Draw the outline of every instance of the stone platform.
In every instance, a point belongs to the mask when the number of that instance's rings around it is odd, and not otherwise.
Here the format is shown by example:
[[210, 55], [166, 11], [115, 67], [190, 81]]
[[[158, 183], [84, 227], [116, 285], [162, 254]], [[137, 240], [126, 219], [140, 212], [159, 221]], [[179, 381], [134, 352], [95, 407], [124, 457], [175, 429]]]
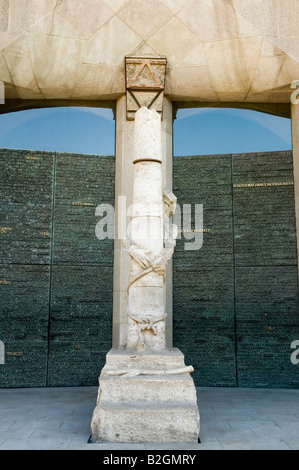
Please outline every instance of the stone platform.
[[195, 385], [190, 374], [193, 370], [192, 366], [186, 367], [183, 354], [177, 348], [154, 351], [137, 352], [132, 350], [113, 349], [106, 355], [106, 364], [102, 370], [99, 380], [99, 389], [97, 403], [93, 414], [91, 426], [93, 442], [107, 441], [112, 442], [197, 442], [199, 437], [199, 416]]

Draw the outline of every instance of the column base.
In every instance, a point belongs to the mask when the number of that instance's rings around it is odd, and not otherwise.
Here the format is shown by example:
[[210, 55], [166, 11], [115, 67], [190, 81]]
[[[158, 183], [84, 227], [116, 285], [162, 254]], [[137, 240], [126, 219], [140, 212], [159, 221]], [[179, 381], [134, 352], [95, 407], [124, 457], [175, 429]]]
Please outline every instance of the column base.
[[111, 349], [106, 357], [106, 364], [102, 370], [99, 379], [99, 389], [97, 403], [93, 415], [91, 425], [91, 442], [198, 442], [199, 434], [199, 414], [197, 406], [196, 391], [194, 383], [190, 373], [193, 369], [185, 366], [183, 354], [176, 348], [168, 349], [137, 352], [132, 350]]

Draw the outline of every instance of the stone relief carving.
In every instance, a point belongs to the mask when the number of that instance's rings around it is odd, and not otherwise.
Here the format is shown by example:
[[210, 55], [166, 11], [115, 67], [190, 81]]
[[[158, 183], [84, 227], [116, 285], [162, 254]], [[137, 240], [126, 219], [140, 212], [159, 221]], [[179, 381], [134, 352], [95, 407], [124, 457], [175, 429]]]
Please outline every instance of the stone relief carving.
[[126, 57], [126, 79], [127, 101], [127, 120], [134, 120], [136, 111], [143, 106], [155, 110], [159, 113], [162, 113], [164, 84], [166, 69], [166, 59], [162, 58], [132, 58]]
[[149, 375], [147, 376], [156, 375], [162, 375], [160, 376], [169, 375], [177, 375], [195, 372], [193, 366], [185, 366], [180, 368], [168, 369], [160, 369], [148, 370], [134, 369], [114, 370], [106, 370], [103, 375], [110, 376], [120, 376], [125, 378], [128, 377], [134, 377], [140, 375]]
[[[140, 268], [138, 272], [130, 281], [127, 288], [128, 294], [132, 286], [141, 279], [152, 273], [162, 278], [162, 285], [165, 281], [165, 275], [166, 265], [173, 255], [177, 234], [177, 226], [170, 222], [170, 217], [174, 214], [177, 200], [174, 194], [170, 191], [164, 189], [162, 198], [163, 208], [163, 247], [161, 251], [158, 255], [154, 255], [151, 251], [139, 247], [128, 238], [124, 242], [124, 247], [134, 261], [138, 264]], [[164, 321], [167, 315], [164, 309], [153, 310], [150, 315], [138, 311], [138, 315], [134, 315], [134, 306], [130, 300], [130, 294], [127, 311], [129, 318], [137, 323], [138, 338], [137, 349], [142, 350], [146, 349], [146, 347], [142, 333], [145, 330], [151, 331], [153, 335], [158, 335], [159, 330], [158, 323], [162, 321], [164, 330]], [[146, 287], [147, 283], [144, 279], [144, 284]], [[157, 288], [161, 288], [161, 284]]]

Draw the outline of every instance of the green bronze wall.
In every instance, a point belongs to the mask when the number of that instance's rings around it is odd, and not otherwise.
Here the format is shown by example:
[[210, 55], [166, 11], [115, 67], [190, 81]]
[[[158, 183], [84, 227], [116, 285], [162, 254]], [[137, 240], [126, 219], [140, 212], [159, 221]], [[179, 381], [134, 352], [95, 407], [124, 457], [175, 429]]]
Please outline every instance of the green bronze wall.
[[282, 387], [299, 387], [298, 366], [291, 363], [291, 342], [299, 338], [299, 312], [294, 191], [291, 152], [266, 153], [183, 157], [174, 158], [174, 192], [178, 198], [178, 204], [203, 204], [203, 247], [196, 251], [184, 251], [185, 238], [178, 240], [173, 263], [174, 301], [174, 344], [185, 353], [187, 362], [195, 367], [194, 377], [196, 384], [201, 386]]
[[[174, 191], [180, 204], [203, 204], [204, 223], [203, 244], [201, 250], [189, 251], [184, 250], [184, 237], [177, 241], [173, 263], [174, 345], [184, 352], [187, 364], [192, 364], [195, 369], [193, 376], [197, 386], [231, 386], [298, 387], [298, 367], [290, 362], [290, 342], [299, 339], [299, 311], [293, 177], [291, 152], [183, 157], [174, 157]], [[0, 339], [5, 343], [5, 364], [0, 364], [0, 387], [63, 386], [96, 385], [99, 373], [105, 361], [105, 356], [111, 347], [112, 325], [113, 240], [98, 240], [95, 235], [95, 208], [102, 203], [114, 205], [114, 158], [89, 155], [78, 155], [48, 152], [36, 152], [2, 149], [0, 153], [1, 179], [0, 239], [1, 243], [0, 266]]]
[[0, 290], [1, 299], [0, 316], [0, 338], [5, 344], [5, 364], [0, 365], [0, 387], [9, 387], [94, 385], [105, 360], [105, 356], [111, 345], [112, 309], [113, 240], [98, 240], [95, 235], [96, 218], [95, 209], [101, 203], [114, 204], [114, 158], [89, 155], [78, 155], [48, 152], [36, 152], [2, 149], [0, 153], [1, 177], [1, 239]]

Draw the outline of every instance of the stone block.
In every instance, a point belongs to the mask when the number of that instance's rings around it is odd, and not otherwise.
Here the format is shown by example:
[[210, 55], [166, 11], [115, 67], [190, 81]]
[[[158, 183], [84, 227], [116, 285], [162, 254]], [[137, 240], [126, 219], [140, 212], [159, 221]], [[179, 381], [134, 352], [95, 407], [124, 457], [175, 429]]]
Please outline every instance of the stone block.
[[149, 0], [146, 2], [141, 4], [138, 0], [132, 0], [129, 4], [124, 7], [118, 14], [119, 17], [134, 30], [145, 40], [149, 37], [172, 17], [172, 13], [160, 2], [153, 0]]
[[[94, 64], [103, 63], [110, 65], [119, 65], [122, 61], [125, 55], [134, 51], [142, 42], [142, 40], [138, 34], [123, 21], [118, 16], [114, 16], [90, 37], [87, 41], [83, 59], [84, 63]], [[111, 80], [110, 75], [107, 75], [107, 84]], [[125, 91], [125, 84], [123, 84], [123, 91]], [[114, 41], [117, 36], [118, 40]]]
[[[97, 0], [88, 0], [83, 4], [78, 0], [73, 0], [71, 1], [67, 0], [60, 3], [54, 10], [52, 25], [52, 34], [56, 36], [60, 36], [76, 38], [88, 38], [114, 15], [109, 8], [102, 2], [98, 2]], [[92, 14], [85, 14], [85, 12], [92, 12]]]
[[198, 45], [198, 39], [183, 23], [174, 16], [147, 40], [147, 44], [155, 50], [159, 50], [160, 54], [164, 54], [167, 58], [167, 61], [173, 66], [180, 61], [186, 56], [186, 52], [192, 49]]
[[[261, 47], [262, 38], [258, 36], [251, 36], [253, 37], [243, 38], [227, 39], [219, 41], [206, 42], [204, 45], [212, 81], [216, 92], [225, 92], [229, 93], [233, 92], [247, 92], [249, 88], [257, 68], [260, 49]], [[227, 62], [233, 64], [233, 67], [229, 68], [226, 67]]]
[[121, 350], [113, 348], [107, 353], [106, 360], [106, 364], [102, 374], [105, 374], [107, 370], [113, 370], [117, 371], [125, 369], [140, 369], [153, 370], [162, 369], [167, 370], [185, 367], [184, 357], [183, 353], [177, 348], [166, 349], [157, 351], [153, 349], [142, 352], [142, 351], [137, 352], [133, 349], [127, 349]]
[[[198, 442], [198, 414], [196, 406], [185, 405], [183, 406], [177, 403], [166, 406], [165, 403], [158, 405], [154, 403], [151, 404], [139, 402], [138, 405], [120, 405], [104, 406], [96, 409], [94, 415], [93, 438], [94, 442], [106, 441], [113, 442]], [[100, 424], [100, 429], [96, 426]]]
[[183, 349], [187, 360], [195, 366], [194, 379], [197, 386], [237, 386], [294, 387], [296, 382], [296, 369], [290, 361], [290, 344], [298, 335], [298, 296], [296, 234], [292, 151], [245, 154], [181, 157], [174, 157], [174, 189], [180, 205], [203, 203], [203, 227], [211, 231], [203, 233], [203, 247], [198, 251], [185, 251], [183, 233], [182, 239], [177, 241], [173, 262], [173, 277], [174, 345]]
[[153, 402], [162, 404], [166, 401], [175, 405], [178, 401], [185, 404], [194, 404], [196, 401], [196, 395], [193, 380], [189, 374], [183, 374], [178, 376], [174, 375], [170, 375], [162, 376], [158, 375], [143, 375], [128, 377], [104, 377], [100, 379], [101, 400], [101, 404], [108, 403], [125, 403], [129, 397], [133, 397], [136, 402]]
[[34, 75], [39, 88], [47, 93], [47, 89], [62, 90], [65, 92], [66, 96], [70, 97], [76, 80], [76, 74], [81, 63], [85, 46], [85, 41], [80, 39], [75, 39], [66, 37], [42, 34], [35, 32], [28, 37], [28, 46], [30, 50], [30, 55], [32, 62]]
[[121, 350], [113, 349], [107, 354], [106, 364], [102, 370], [99, 380], [99, 388], [97, 404], [94, 411], [91, 424], [92, 438], [93, 442], [107, 441], [112, 442], [197, 442], [199, 435], [199, 416], [195, 386], [189, 372], [194, 368], [185, 366], [184, 356], [177, 348], [160, 350], [150, 350], [142, 352], [137, 352], [133, 350]]

